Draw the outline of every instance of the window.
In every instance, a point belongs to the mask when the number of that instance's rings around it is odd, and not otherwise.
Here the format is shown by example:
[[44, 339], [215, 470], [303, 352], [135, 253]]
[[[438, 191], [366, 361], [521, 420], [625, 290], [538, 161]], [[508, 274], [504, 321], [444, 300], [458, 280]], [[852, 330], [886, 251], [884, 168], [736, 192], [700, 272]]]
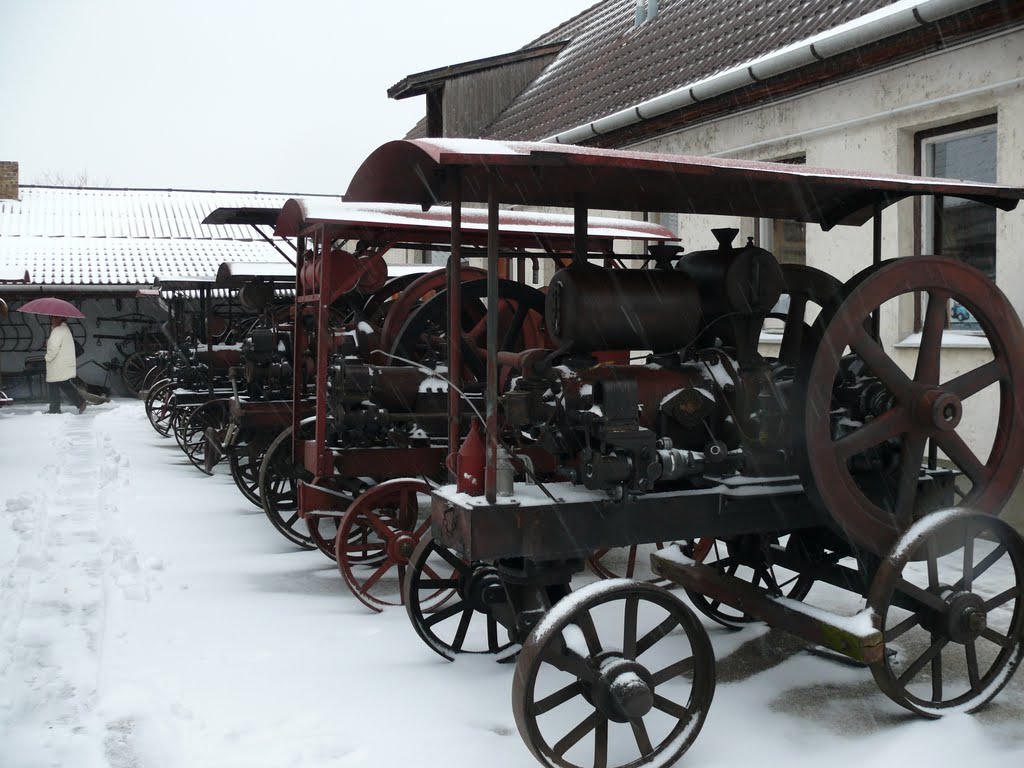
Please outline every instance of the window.
[[[804, 222], [779, 219], [756, 219], [757, 242], [760, 247], [771, 252], [780, 264], [806, 264], [806, 227]], [[803, 156], [774, 161], [790, 164], [805, 164], [807, 158]]]
[[[996, 208], [960, 198], [924, 198], [920, 205], [920, 252], [955, 257], [975, 267], [994, 280], [996, 276]], [[916, 166], [921, 175], [992, 183], [996, 181], [997, 140], [994, 115], [985, 118], [940, 129], [920, 132], [916, 136]], [[953, 301], [949, 309], [948, 322], [950, 329], [961, 331], [979, 331], [980, 327], [966, 308]], [[916, 316], [923, 316], [920, 308]]]

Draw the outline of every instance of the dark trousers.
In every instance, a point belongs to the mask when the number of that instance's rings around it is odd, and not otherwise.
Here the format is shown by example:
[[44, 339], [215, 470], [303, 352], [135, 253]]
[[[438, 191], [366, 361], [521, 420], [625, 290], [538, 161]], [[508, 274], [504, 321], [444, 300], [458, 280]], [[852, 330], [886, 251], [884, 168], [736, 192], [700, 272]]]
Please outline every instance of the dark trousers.
[[60, 413], [61, 393], [63, 393], [66, 399], [80, 409], [85, 402], [84, 398], [74, 385], [71, 379], [58, 382], [48, 382], [48, 388], [50, 401], [49, 408], [49, 413]]

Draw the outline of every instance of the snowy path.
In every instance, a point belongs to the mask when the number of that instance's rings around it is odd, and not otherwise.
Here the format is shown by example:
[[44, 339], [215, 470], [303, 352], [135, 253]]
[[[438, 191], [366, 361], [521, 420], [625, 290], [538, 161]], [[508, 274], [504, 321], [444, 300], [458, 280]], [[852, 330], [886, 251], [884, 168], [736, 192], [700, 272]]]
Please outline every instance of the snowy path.
[[[415, 635], [401, 609], [373, 615], [343, 591], [337, 570], [320, 553], [296, 551], [244, 500], [224, 472], [206, 478], [185, 462], [177, 446], [152, 432], [140, 403], [127, 401], [73, 415], [49, 418], [24, 405], [0, 413], [0, 768], [343, 768], [373, 766], [529, 768], [535, 764], [516, 732], [510, 705], [511, 667], [476, 658], [448, 664], [431, 653]], [[973, 768], [1019, 765], [1024, 761], [1024, 674], [981, 714], [929, 722], [908, 717], [877, 690], [868, 672], [810, 655], [784, 635], [756, 627], [733, 633], [709, 626], [718, 662], [719, 684], [706, 726], [682, 764], [696, 768], [848, 766], [868, 760], [939, 768], [968, 761]]]
[[[39, 450], [22, 465], [28, 489], [6, 499], [5, 506], [14, 537], [6, 546], [15, 548], [3, 574], [3, 591], [0, 600], [0, 639], [6, 652], [0, 671], [0, 718], [7, 736], [0, 747], [0, 765], [16, 765], [18, 757], [39, 751], [26, 765], [102, 765], [104, 734], [95, 711], [102, 676], [110, 593], [124, 568], [124, 552], [110, 536], [111, 509], [107, 489], [116, 476], [118, 456], [111, 446], [102, 444], [90, 418], [35, 417]], [[120, 582], [130, 594], [130, 584]]]

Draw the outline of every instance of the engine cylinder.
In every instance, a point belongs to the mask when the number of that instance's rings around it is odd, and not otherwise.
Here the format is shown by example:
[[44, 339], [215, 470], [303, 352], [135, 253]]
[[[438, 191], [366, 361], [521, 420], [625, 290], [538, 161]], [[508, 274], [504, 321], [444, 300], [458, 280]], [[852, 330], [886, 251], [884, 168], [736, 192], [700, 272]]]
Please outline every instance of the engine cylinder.
[[668, 352], [682, 348], [695, 337], [702, 321], [697, 286], [685, 273], [657, 270], [624, 270], [585, 267], [562, 269], [553, 276], [547, 293], [545, 311], [548, 332], [560, 347], [572, 342], [572, 351], [583, 352], [630, 349]]
[[777, 261], [770, 252], [750, 244], [740, 248], [731, 247], [729, 243], [736, 233], [733, 229], [712, 230], [719, 240], [720, 247], [716, 250], [692, 252], [682, 257], [676, 265], [676, 269], [690, 276], [696, 283], [705, 317], [709, 318], [731, 314], [767, 313], [774, 307], [786, 285]]

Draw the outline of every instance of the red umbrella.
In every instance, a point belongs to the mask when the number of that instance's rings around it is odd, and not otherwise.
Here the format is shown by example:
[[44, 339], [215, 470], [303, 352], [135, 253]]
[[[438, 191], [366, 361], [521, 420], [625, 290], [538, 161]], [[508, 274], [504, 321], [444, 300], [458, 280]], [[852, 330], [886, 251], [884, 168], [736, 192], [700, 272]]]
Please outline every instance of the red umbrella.
[[31, 301], [25, 304], [16, 310], [22, 312], [26, 313], [75, 318], [84, 318], [84, 314], [72, 304], [64, 300], [53, 297], [43, 297]]

